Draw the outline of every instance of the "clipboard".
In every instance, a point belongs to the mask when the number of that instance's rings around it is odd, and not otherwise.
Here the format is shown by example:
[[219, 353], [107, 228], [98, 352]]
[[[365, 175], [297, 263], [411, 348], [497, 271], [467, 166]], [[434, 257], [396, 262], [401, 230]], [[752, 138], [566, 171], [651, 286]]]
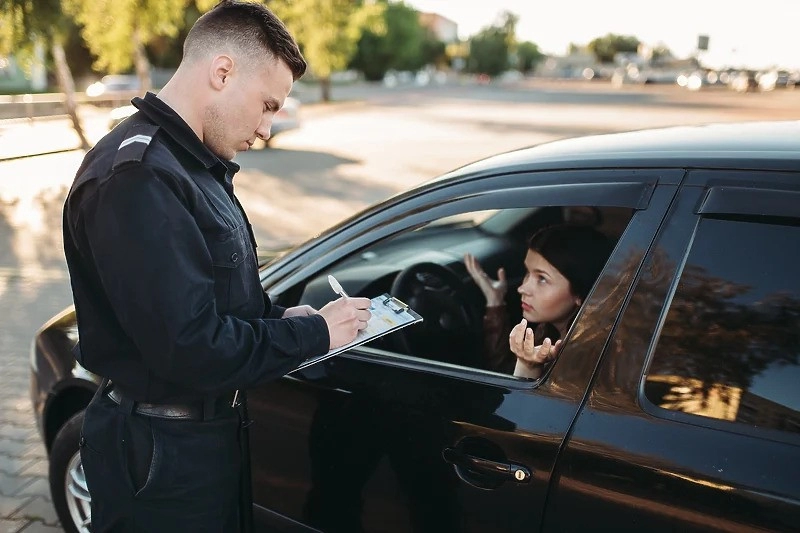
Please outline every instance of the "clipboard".
[[354, 341], [321, 355], [310, 358], [304, 361], [296, 368], [289, 373], [295, 372], [334, 356], [360, 345], [423, 320], [423, 317], [411, 309], [408, 305], [387, 293], [371, 298], [370, 311], [372, 315], [365, 329], [360, 331]]

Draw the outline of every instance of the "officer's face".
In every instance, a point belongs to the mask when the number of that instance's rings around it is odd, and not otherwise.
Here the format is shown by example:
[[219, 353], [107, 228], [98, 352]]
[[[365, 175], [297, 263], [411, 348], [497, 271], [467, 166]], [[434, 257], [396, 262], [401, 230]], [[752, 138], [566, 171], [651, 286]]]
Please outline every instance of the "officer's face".
[[203, 141], [217, 156], [229, 160], [233, 158], [237, 152], [248, 150], [257, 138], [268, 139], [273, 119], [282, 106], [291, 89], [293, 81], [291, 70], [282, 60], [275, 59], [240, 62], [231, 72], [217, 98], [206, 110], [203, 128]]

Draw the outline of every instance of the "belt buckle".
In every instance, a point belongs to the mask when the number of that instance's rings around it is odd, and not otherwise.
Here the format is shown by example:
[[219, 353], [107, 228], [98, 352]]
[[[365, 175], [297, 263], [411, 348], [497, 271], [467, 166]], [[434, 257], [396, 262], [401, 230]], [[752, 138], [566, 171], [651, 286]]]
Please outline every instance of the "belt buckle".
[[235, 408], [242, 404], [239, 400], [239, 392], [238, 388], [235, 392], [232, 403], [231, 404], [231, 408]]

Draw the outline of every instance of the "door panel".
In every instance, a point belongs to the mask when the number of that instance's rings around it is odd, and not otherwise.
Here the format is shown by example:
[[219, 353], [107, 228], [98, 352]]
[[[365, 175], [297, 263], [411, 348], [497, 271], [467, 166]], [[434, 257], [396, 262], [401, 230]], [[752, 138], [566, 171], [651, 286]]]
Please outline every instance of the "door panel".
[[[753, 213], [764, 218], [765, 236], [779, 230], [783, 236], [796, 233], [797, 206], [791, 214], [784, 203], [778, 216], [770, 216], [769, 202], [753, 207], [761, 201], [755, 188], [749, 202], [742, 202], [739, 192], [718, 194], [704, 204], [715, 185], [748, 184], [743, 173], [706, 172], [690, 174], [687, 180], [697, 185], [683, 188], [662, 232], [647, 259], [601, 363], [589, 400], [581, 411], [557, 467], [545, 519], [545, 529], [557, 531], [602, 527], [622, 531], [708, 531], [793, 530], [800, 521], [800, 438], [791, 425], [791, 409], [752, 395], [757, 384], [749, 378], [769, 369], [769, 360], [798, 364], [796, 309], [791, 294], [799, 289], [794, 277], [783, 282], [774, 276], [786, 268], [774, 246], [763, 264], [750, 251], [760, 247], [744, 229]], [[786, 188], [787, 193], [796, 193], [798, 180], [788, 181], [785, 175], [750, 175], [763, 188]], [[757, 406], [781, 417], [755, 417], [743, 408]], [[719, 233], [720, 223], [740, 231]], [[741, 343], [750, 343], [754, 352], [740, 351]], [[752, 279], [752, 284], [737, 283], [736, 279]], [[797, 372], [790, 366], [783, 366], [783, 372]], [[796, 321], [788, 330], [786, 320]], [[657, 395], [660, 407], [651, 403]], [[777, 351], [788, 345], [788, 352]]]
[[[362, 347], [325, 361], [250, 393], [251, 439], [255, 504], [276, 514], [263, 516], [273, 521], [278, 515], [324, 531], [433, 531], [496, 532], [531, 531], [539, 528], [557, 454], [582, 402], [630, 284], [677, 189], [670, 185], [649, 190], [647, 209], [636, 212], [566, 338], [559, 358], [540, 382]], [[458, 354], [444, 354], [437, 361], [459, 361]]]
[[[542, 502], [557, 449], [575, 407], [564, 400], [531, 395], [528, 390], [511, 389], [389, 366], [381, 367], [355, 359], [341, 358], [324, 364], [325, 376], [304, 382], [286, 380], [251, 404], [251, 415], [269, 422], [269, 431], [260, 431], [253, 427], [254, 471], [255, 502], [266, 502], [285, 514], [329, 531], [358, 531], [361, 523], [366, 531], [508, 531], [523, 528], [530, 516], [526, 513], [487, 514], [483, 507], [488, 504], [511, 511], [516, 504], [531, 508], [531, 502]], [[443, 457], [444, 449], [453, 448], [486, 460], [524, 465], [534, 476], [521, 484], [509, 476], [462, 468], [461, 476]], [[516, 413], [520, 404], [540, 412], [532, 427], [522, 427], [503, 412]], [[291, 413], [268, 410], [274, 405], [291, 405]]]

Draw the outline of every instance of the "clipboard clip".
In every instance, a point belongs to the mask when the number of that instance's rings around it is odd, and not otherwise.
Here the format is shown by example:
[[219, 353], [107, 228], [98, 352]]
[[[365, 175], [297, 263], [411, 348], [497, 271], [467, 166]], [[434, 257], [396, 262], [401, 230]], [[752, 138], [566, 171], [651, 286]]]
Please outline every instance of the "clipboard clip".
[[394, 297], [390, 297], [383, 300], [383, 305], [398, 314], [408, 310], [409, 306], [400, 300]]

